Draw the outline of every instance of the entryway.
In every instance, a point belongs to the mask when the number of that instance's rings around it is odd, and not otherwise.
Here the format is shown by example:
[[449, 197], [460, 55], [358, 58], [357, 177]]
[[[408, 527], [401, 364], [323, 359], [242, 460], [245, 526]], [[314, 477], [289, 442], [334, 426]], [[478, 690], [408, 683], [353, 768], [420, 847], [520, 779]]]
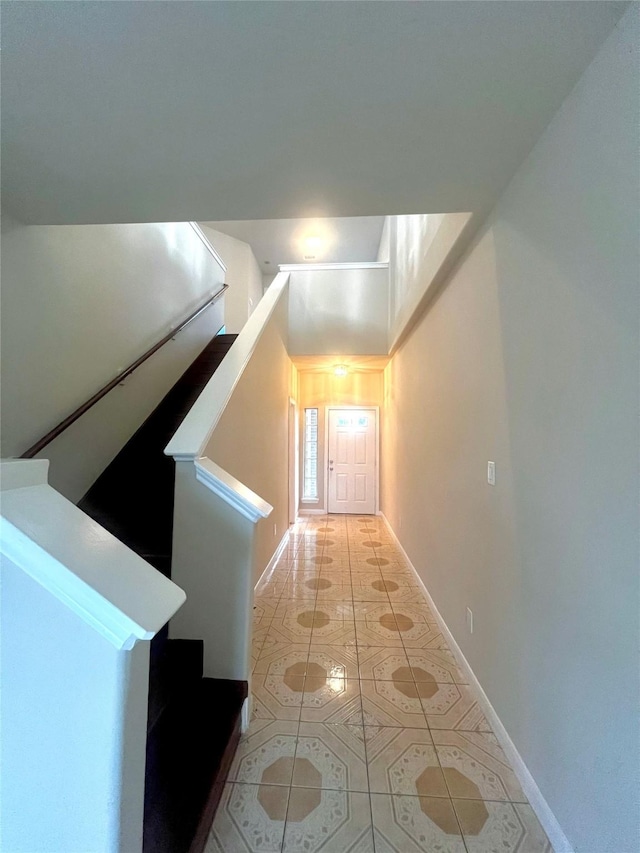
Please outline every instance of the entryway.
[[328, 407], [327, 412], [328, 423], [327, 434], [327, 483], [328, 513], [375, 514], [378, 488], [378, 409], [373, 407], [365, 408], [338, 408]]

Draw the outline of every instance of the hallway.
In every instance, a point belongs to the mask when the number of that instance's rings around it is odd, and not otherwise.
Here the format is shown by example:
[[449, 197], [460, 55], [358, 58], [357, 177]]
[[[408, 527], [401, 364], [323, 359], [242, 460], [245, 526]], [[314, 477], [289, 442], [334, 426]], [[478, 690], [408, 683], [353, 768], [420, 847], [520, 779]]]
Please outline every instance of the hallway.
[[253, 720], [239, 747], [205, 853], [254, 853], [260, 851], [343, 853], [465, 853], [552, 853], [550, 844], [450, 651], [422, 592], [381, 518], [370, 516], [314, 516], [292, 525], [289, 545], [255, 598], [253, 645]]

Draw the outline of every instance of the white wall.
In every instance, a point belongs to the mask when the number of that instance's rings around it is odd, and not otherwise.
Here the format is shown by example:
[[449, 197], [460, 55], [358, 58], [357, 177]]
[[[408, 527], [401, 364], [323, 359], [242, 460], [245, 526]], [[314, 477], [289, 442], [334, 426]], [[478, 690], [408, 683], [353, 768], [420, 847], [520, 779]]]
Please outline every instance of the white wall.
[[[510, 184], [491, 217], [438, 298], [387, 367], [387, 405], [383, 453], [383, 508], [575, 851], [588, 853], [628, 853], [639, 848], [638, 638], [639, 634], [638, 485], [638, 182], [638, 11], [632, 8], [603, 47]], [[497, 462], [497, 486], [486, 484], [487, 460]], [[465, 607], [474, 612], [474, 637], [466, 633]]]
[[390, 268], [389, 283], [389, 350], [395, 348], [410, 329], [416, 315], [432, 296], [457, 258], [464, 243], [463, 236], [471, 221], [471, 213], [450, 213], [446, 214], [419, 214], [388, 217], [388, 248], [381, 245], [382, 250], [387, 249]]
[[149, 643], [140, 643], [130, 652], [120, 651], [8, 559], [3, 559], [1, 613], [2, 730], [0, 744], [2, 775], [0, 782], [0, 849], [5, 853], [125, 853], [141, 850]]
[[292, 375], [292, 366], [286, 350], [287, 328], [287, 299], [285, 294], [278, 304], [211, 437], [204, 454], [274, 507], [271, 516], [257, 523], [254, 563], [254, 583], [258, 580], [288, 527], [289, 476], [288, 471], [288, 422]]
[[[224, 280], [223, 271], [188, 223], [155, 223], [140, 225], [24, 226], [3, 215], [2, 252], [2, 456], [19, 455], [149, 348], [218, 289]], [[122, 387], [116, 388], [39, 455], [51, 459], [50, 483], [72, 501], [79, 499], [223, 323], [221, 302], [216, 304], [133, 374]]]
[[386, 354], [388, 331], [388, 270], [384, 268], [299, 270], [291, 272], [289, 302], [289, 351], [291, 355], [323, 354], [352, 355]]
[[230, 287], [225, 298], [225, 317], [224, 321], [227, 333], [239, 334], [263, 294], [263, 280], [261, 270], [249, 244], [200, 223], [203, 232], [219, 254], [227, 268], [226, 275], [226, 282]]

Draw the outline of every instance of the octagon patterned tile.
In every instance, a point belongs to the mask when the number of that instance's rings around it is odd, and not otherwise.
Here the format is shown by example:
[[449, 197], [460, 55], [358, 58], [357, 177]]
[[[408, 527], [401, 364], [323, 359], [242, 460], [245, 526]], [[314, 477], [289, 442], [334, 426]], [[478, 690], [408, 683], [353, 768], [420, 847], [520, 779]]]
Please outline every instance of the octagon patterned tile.
[[368, 646], [383, 647], [403, 649], [403, 643], [398, 631], [391, 622], [387, 623], [371, 622], [367, 621], [363, 622], [356, 621], [356, 638], [358, 646]]
[[360, 685], [362, 696], [363, 717], [365, 725], [401, 727], [410, 728], [428, 728], [427, 721], [419, 698], [415, 694], [415, 685], [411, 682], [375, 681], [361, 680]]
[[471, 853], [553, 853], [552, 847], [533, 810], [530, 805], [471, 800], [453, 800], [453, 804], [460, 823], [467, 849]]
[[301, 718], [305, 722], [341, 723], [349, 725], [362, 725], [362, 708], [360, 692], [360, 683], [357, 679], [349, 678], [335, 678], [328, 676], [324, 678], [312, 676], [305, 679]]
[[[365, 752], [364, 730], [361, 726], [302, 722], [299, 728], [292, 785], [296, 786], [367, 792], [369, 790]], [[317, 772], [310, 773], [310, 767]]]
[[247, 784], [228, 783], [225, 787], [205, 848], [205, 853], [256, 853], [260, 851], [267, 853], [279, 853], [282, 847], [290, 789], [285, 787]]
[[356, 646], [347, 646], [316, 644], [312, 643], [309, 649], [309, 662], [322, 666], [330, 678], [358, 678], [358, 658]]
[[466, 685], [446, 684], [437, 684], [437, 690], [430, 696], [421, 695], [421, 700], [429, 725], [429, 729], [439, 729], [477, 731], [491, 732], [491, 729], [472, 692]]
[[451, 797], [461, 799], [469, 798], [527, 803], [527, 799], [494, 734], [484, 732], [466, 731], [434, 730], [432, 734], [439, 760], [445, 776]]
[[284, 720], [299, 720], [300, 716], [304, 686], [304, 675], [294, 675], [276, 676], [265, 673], [254, 673], [251, 686], [253, 702], [253, 719]]
[[345, 791], [292, 788], [289, 803], [283, 849], [284, 853], [321, 853], [372, 853], [374, 847], [371, 822], [371, 814], [368, 794]]
[[434, 681], [440, 683], [453, 682], [459, 684], [467, 683], [463, 674], [458, 667], [454, 657], [450, 651], [442, 649], [424, 649], [420, 650], [410, 649], [407, 653], [413, 677], [417, 681]]
[[376, 853], [439, 853], [467, 853], [453, 807], [450, 800], [442, 798], [407, 796], [396, 796], [371, 793], [371, 799]]
[[358, 657], [360, 678], [367, 680], [393, 680], [393, 674], [404, 668], [407, 673], [407, 678], [411, 679], [408, 660], [403, 648], [376, 647], [372, 646], [368, 647], [364, 646], [359, 649]]
[[[309, 651], [309, 644], [304, 644], [280, 643], [263, 648], [254, 670], [256, 674], [267, 673], [276, 676], [283, 676], [286, 670], [296, 663], [306, 667]], [[303, 670], [302, 675], [307, 673]]]
[[430, 733], [427, 729], [387, 727], [373, 727], [365, 726], [367, 762], [371, 792], [420, 796], [435, 796], [448, 798], [449, 794]]
[[297, 739], [298, 721], [268, 720], [259, 719], [251, 723], [248, 732], [241, 737], [228, 777], [229, 781], [287, 786], [291, 784]]

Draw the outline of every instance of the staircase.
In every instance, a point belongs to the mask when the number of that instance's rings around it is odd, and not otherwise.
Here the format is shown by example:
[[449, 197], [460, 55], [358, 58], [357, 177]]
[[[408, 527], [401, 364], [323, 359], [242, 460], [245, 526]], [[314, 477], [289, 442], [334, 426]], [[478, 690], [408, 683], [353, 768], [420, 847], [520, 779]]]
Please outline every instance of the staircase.
[[[200, 853], [204, 846], [240, 734], [241, 709], [247, 694], [247, 683], [203, 678], [203, 642], [196, 640], [169, 640], [166, 627], [151, 643], [143, 853]], [[174, 460], [164, 455], [164, 449], [231, 346], [237, 335], [216, 335], [82, 498], [79, 507], [162, 573], [170, 578], [174, 495]]]

